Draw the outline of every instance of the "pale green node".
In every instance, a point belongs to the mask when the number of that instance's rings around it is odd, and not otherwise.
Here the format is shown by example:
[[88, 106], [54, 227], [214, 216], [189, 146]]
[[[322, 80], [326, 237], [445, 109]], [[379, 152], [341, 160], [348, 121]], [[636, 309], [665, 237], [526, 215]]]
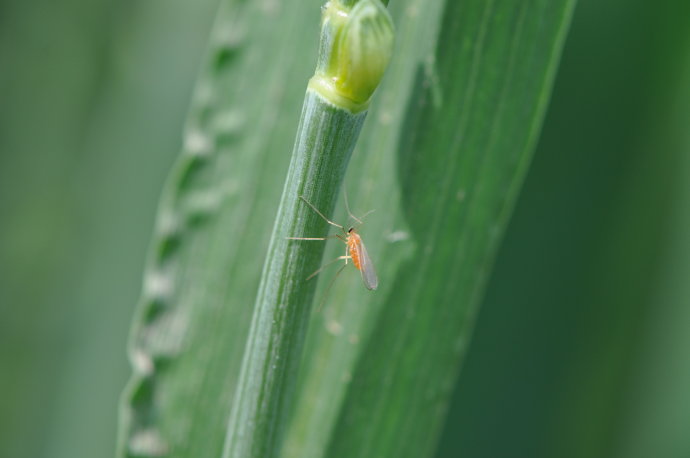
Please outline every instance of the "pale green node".
[[379, 0], [361, 0], [351, 9], [344, 6], [338, 1], [330, 1], [325, 6], [322, 20], [321, 47], [316, 73], [308, 86], [335, 105], [356, 112], [366, 109], [370, 98], [380, 82], [391, 58], [394, 38], [394, 30], [392, 20], [387, 10]]

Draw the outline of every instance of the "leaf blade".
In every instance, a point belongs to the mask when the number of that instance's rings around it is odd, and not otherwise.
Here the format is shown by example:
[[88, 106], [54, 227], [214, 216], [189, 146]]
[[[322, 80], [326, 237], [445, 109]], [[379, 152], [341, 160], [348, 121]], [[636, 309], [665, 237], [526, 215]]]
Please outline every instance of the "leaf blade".
[[[286, 456], [380, 456], [427, 456], [433, 449], [464, 346], [468, 340], [472, 318], [505, 222], [525, 171], [540, 125], [573, 2], [531, 2], [522, 5], [497, 5], [490, 11], [491, 2], [446, 3], [444, 28], [438, 40], [437, 66], [419, 65], [416, 97], [408, 104], [408, 119], [402, 123], [406, 129], [398, 143], [402, 151], [396, 165], [403, 192], [400, 218], [389, 233], [408, 227], [412, 239], [402, 242], [413, 254], [393, 260], [399, 270], [381, 282], [396, 282], [379, 297], [364, 297], [358, 302], [349, 298], [332, 307], [330, 316], [320, 320], [309, 345], [312, 369], [303, 379], [301, 411], [295, 416]], [[341, 387], [345, 398], [333, 401], [327, 413], [322, 406], [330, 404], [324, 393], [328, 385]], [[522, 56], [510, 50], [522, 42], [513, 35], [521, 26], [533, 49], [523, 45]], [[394, 258], [401, 245], [388, 242], [383, 246], [382, 262]], [[324, 431], [332, 435], [326, 449], [313, 446]], [[499, 118], [491, 118], [503, 98], [510, 109]], [[351, 172], [367, 175], [361, 164], [353, 163]], [[506, 88], [511, 65], [519, 74]], [[367, 352], [347, 347], [352, 335], [361, 341], [348, 347], [364, 347]], [[525, 64], [532, 55], [539, 72]], [[515, 138], [519, 138], [517, 152], [511, 150]], [[353, 312], [356, 307], [367, 307], [369, 312]], [[367, 180], [359, 180], [359, 187], [367, 187]], [[380, 236], [373, 246], [382, 248]], [[492, 136], [492, 124], [500, 133]]]
[[[257, 288], [263, 259], [281, 188], [263, 183], [282, 183], [289, 158], [284, 152], [284, 138], [293, 138], [305, 84], [312, 69], [316, 46], [308, 28], [298, 27], [306, 18], [314, 25], [312, 33], [318, 32], [319, 1], [304, 2], [288, 10], [265, 8], [255, 3], [227, 1], [220, 10], [213, 30], [205, 65], [198, 82], [185, 132], [185, 145], [163, 193], [147, 271], [147, 276], [138, 315], [134, 322], [129, 352], [135, 372], [122, 398], [118, 456], [155, 456], [165, 452], [177, 456], [220, 456], [225, 435], [227, 414], [234, 392], [251, 315], [251, 308]], [[257, 55], [273, 59], [271, 69]], [[293, 46], [306, 51], [291, 56]]]

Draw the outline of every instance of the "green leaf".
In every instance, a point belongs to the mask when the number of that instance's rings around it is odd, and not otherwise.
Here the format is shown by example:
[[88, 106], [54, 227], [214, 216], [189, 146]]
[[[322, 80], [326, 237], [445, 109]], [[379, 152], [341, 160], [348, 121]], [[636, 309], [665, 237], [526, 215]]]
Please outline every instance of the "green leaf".
[[[433, 451], [459, 364], [470, 335], [472, 322], [495, 252], [534, 147], [574, 2], [524, 2], [517, 4], [478, 1], [447, 4], [435, 54], [419, 68], [397, 143], [378, 144], [376, 149], [388, 157], [388, 164], [380, 168], [370, 163], [353, 163], [350, 171], [365, 179], [347, 181], [373, 197], [368, 205], [380, 209], [370, 219], [385, 218], [385, 223], [367, 222], [368, 240], [382, 269], [381, 284], [386, 293], [367, 297], [351, 293], [324, 313], [323, 323], [314, 325], [305, 360], [308, 365], [287, 445], [290, 456], [426, 456]], [[388, 198], [390, 188], [368, 177], [396, 173], [403, 199], [398, 203]], [[391, 105], [380, 109], [393, 111], [392, 119], [398, 119]], [[410, 254], [401, 262], [401, 248]], [[403, 22], [398, 28], [411, 27]]]
[[[299, 380], [291, 370], [279, 374], [285, 384], [296, 384], [298, 391], [290, 417], [269, 410], [262, 421], [276, 422], [275, 428], [286, 429], [284, 456], [427, 456], [432, 452], [488, 271], [537, 137], [574, 1], [480, 2], [393, 2], [391, 10], [398, 33], [390, 70], [373, 102], [345, 181], [354, 214], [376, 209], [360, 230], [380, 277], [379, 291], [366, 291], [353, 268], [345, 270], [326, 297], [329, 271], [322, 272], [317, 301], [326, 296], [324, 311], [313, 315]], [[207, 65], [199, 81], [182, 154], [164, 194], [139, 315], [135, 323], [131, 352], [135, 373], [124, 399], [120, 453], [129, 456], [220, 456], [237, 383], [260, 274], [296, 130], [300, 103], [316, 58], [319, 2], [229, 2], [221, 12], [212, 37]], [[280, 323], [298, 342], [305, 327], [291, 321]], [[342, 254], [342, 244], [327, 245], [327, 260]], [[335, 221], [346, 221], [341, 207]]]
[[[123, 399], [119, 444], [120, 456], [219, 456], [222, 451], [228, 415], [238, 376], [269, 236], [277, 208], [306, 83], [313, 70], [316, 55], [320, 5], [315, 1], [309, 6], [284, 9], [283, 5], [227, 2], [220, 11], [212, 34], [206, 64], [197, 86], [184, 139], [184, 146], [163, 195], [138, 315], [135, 319], [130, 351], [134, 372]], [[311, 30], [303, 28], [302, 24], [312, 24]]]
[[328, 225], [337, 226], [341, 232], [336, 237], [347, 244], [347, 254], [341, 260], [351, 259], [359, 266], [359, 252], [350, 249], [354, 234], [330, 220], [342, 180], [365, 119], [369, 99], [380, 82], [392, 50], [393, 29], [389, 13], [378, 0], [360, 0], [352, 9], [346, 8], [336, 1], [329, 2], [323, 12], [318, 64], [307, 90], [288, 172], [260, 284], [240, 376], [231, 412], [223, 456], [240, 458], [275, 456], [279, 450], [286, 417], [290, 408], [305, 332], [316, 281], [310, 281], [317, 270], [324, 251], [324, 242], [327, 238]]

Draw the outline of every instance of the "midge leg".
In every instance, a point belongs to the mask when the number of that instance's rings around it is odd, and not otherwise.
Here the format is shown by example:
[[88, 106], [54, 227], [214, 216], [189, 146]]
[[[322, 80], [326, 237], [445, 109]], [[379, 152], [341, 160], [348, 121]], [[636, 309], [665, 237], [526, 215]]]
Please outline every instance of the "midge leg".
[[322, 300], [316, 310], [318, 312], [320, 312], [323, 307], [325, 303], [329, 293], [336, 280], [340, 274], [347, 265], [347, 258], [349, 258], [349, 256], [343, 256], [336, 260], [340, 260], [340, 258], [346, 258], [346, 264], [345, 264], [338, 270], [336, 274], [330, 282], [324, 294], [324, 296]]
[[322, 241], [330, 239], [337, 238], [341, 240], [343, 240], [342, 236], [338, 235], [340, 234], [334, 234], [336, 235], [332, 235], [325, 237], [286, 237], [287, 240], [293, 240]]
[[331, 221], [327, 218], [312, 204], [308, 201], [302, 196], [300, 194], [299, 198], [303, 201], [313, 210], [320, 216], [329, 224], [331, 225], [339, 228], [345, 232], [345, 228], [343, 226]]
[[335, 234], [324, 237], [286, 237], [287, 240], [295, 240], [318, 241], [324, 241], [330, 239], [336, 238], [344, 242], [345, 243], [347, 243], [347, 237], [343, 235], [339, 234]]
[[352, 258], [348, 255], [343, 255], [345, 256], [340, 256], [337, 258], [328, 262], [321, 267], [306, 278], [306, 280], [309, 280], [317, 275], [326, 268], [331, 265], [339, 261], [344, 260], [346, 261], [345, 265], [343, 266], [344, 268], [347, 264], [347, 260]]

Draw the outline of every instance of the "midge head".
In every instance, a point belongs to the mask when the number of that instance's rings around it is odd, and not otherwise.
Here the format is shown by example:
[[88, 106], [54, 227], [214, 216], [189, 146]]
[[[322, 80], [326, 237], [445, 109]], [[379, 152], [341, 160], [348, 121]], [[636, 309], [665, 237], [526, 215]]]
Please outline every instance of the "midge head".
[[[372, 262], [359, 234], [358, 235], [356, 226], [350, 226], [346, 231], [345, 226], [335, 223], [327, 218], [312, 204], [302, 196], [298, 197], [329, 224], [338, 228], [342, 231], [344, 235], [336, 234], [332, 236], [324, 237], [287, 237], [291, 240], [304, 240], [308, 241], [321, 240], [326, 240], [330, 238], [337, 238], [346, 244], [346, 254], [337, 258], [325, 264], [319, 269], [308, 277], [307, 280], [313, 278], [325, 268], [338, 261], [344, 260], [345, 264], [338, 271], [331, 284], [333, 283], [340, 273], [346, 266], [350, 260], [360, 272], [365, 287], [370, 290], [375, 290], [378, 286], [378, 278]], [[345, 193], [345, 200], [346, 208], [350, 217], [359, 223], [359, 225], [363, 224], [362, 219], [372, 211], [359, 218], [350, 213], [349, 204]]]

